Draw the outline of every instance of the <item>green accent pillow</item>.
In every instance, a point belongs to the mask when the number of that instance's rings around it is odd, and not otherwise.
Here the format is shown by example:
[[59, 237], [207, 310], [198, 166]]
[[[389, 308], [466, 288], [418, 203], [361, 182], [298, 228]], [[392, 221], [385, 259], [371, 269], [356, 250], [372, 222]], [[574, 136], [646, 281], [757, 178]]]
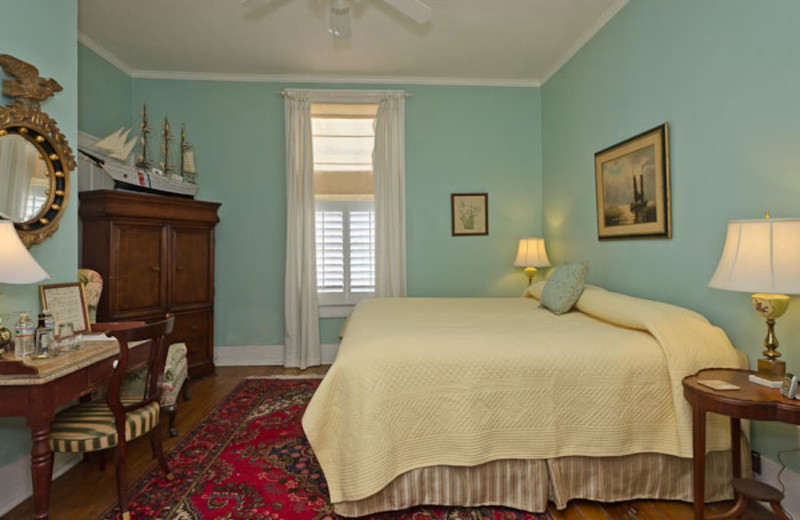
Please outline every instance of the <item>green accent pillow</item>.
[[588, 262], [583, 262], [579, 263], [558, 265], [548, 279], [544, 287], [541, 298], [541, 303], [555, 314], [560, 315], [570, 310], [583, 292], [586, 276], [588, 272]]

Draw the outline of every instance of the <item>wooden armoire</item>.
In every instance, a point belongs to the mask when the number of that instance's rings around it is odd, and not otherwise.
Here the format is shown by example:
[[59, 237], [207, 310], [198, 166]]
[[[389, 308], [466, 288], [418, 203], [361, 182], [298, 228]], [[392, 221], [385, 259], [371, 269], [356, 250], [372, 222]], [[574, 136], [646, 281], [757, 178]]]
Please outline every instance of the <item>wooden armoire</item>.
[[79, 196], [79, 214], [82, 226], [81, 267], [97, 270], [104, 277], [104, 287], [97, 314], [98, 321], [157, 320], [169, 312], [176, 316], [172, 342], [186, 342], [190, 376], [196, 377], [213, 374], [214, 227], [219, 220], [217, 213], [220, 204], [159, 195], [101, 190], [81, 192]]

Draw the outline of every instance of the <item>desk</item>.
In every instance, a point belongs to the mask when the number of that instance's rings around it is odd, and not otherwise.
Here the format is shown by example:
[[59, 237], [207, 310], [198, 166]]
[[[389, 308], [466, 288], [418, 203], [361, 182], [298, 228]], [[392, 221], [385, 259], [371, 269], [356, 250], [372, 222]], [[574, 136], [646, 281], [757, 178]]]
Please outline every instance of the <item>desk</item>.
[[[12, 375], [0, 375], [0, 416], [7, 417], [16, 416], [25, 417], [31, 432], [33, 444], [31, 456], [34, 497], [34, 520], [48, 519], [49, 513], [49, 494], [52, 475], [53, 456], [49, 447], [50, 425], [58, 408], [91, 393], [94, 389], [103, 386], [110, 378], [119, 349], [118, 342], [114, 341], [86, 341], [81, 349], [62, 354], [57, 357], [45, 360], [31, 360], [26, 362], [38, 370], [38, 374]], [[132, 368], [146, 364], [149, 351], [149, 342], [140, 342], [130, 350], [128, 366]]]
[[[800, 425], [800, 402], [782, 397], [779, 389], [773, 389], [751, 383], [747, 378], [753, 371], [730, 369], [706, 369], [686, 378], [682, 381], [685, 397], [693, 406], [693, 444], [694, 520], [704, 520], [706, 433], [706, 412], [712, 412], [730, 417], [732, 449], [733, 477], [741, 483], [741, 450], [734, 448], [740, 446], [741, 438], [741, 419], [765, 421], [776, 421]], [[716, 391], [697, 382], [711, 379], [722, 380], [740, 386], [739, 390]], [[715, 516], [718, 520], [731, 517], [733, 511]]]

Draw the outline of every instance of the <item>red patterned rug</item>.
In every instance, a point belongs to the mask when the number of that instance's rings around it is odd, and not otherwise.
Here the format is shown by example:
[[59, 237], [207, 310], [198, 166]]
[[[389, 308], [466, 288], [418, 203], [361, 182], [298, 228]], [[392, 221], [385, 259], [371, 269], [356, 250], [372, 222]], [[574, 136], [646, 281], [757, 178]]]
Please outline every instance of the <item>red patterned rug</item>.
[[[157, 466], [139, 480], [129, 494], [132, 518], [136, 520], [332, 520], [337, 518], [329, 502], [327, 487], [322, 471], [302, 431], [301, 420], [304, 411], [320, 380], [310, 379], [255, 379], [244, 381], [205, 419], [168, 454], [167, 458], [175, 476], [175, 481], [167, 481]], [[547, 513], [538, 515], [510, 509], [489, 507], [475, 508], [421, 507], [404, 511], [374, 515], [367, 518], [376, 520], [552, 520]], [[118, 517], [118, 510], [114, 507], [98, 520], [108, 520]]]

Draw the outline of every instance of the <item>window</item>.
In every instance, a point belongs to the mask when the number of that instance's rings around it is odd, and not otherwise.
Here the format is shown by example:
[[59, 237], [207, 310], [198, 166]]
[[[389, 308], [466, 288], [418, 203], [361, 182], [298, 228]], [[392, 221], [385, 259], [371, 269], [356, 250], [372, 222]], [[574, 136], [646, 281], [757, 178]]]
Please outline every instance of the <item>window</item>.
[[375, 294], [375, 238], [374, 183], [372, 156], [375, 138], [374, 122], [378, 106], [370, 104], [333, 104], [314, 103], [311, 110], [314, 160], [316, 227], [317, 284], [322, 317], [340, 315], [335, 307], [350, 306]]

